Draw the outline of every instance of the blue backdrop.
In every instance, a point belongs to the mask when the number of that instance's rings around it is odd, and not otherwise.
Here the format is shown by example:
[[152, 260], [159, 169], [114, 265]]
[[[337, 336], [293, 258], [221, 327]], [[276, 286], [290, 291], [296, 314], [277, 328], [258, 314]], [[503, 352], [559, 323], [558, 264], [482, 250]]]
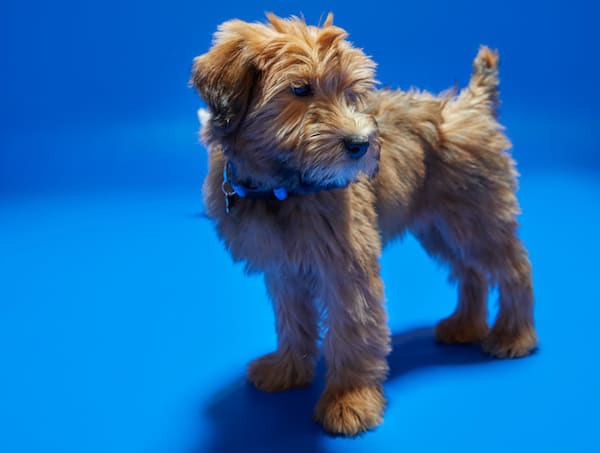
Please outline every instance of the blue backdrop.
[[[598, 31], [599, 7], [590, 1], [408, 2], [305, 1], [294, 2], [73, 1], [4, 2], [0, 13], [0, 452], [353, 451], [598, 451], [598, 339], [594, 330], [600, 300], [595, 289], [600, 225], [600, 141]], [[411, 238], [386, 250], [382, 263], [394, 339], [385, 425], [353, 441], [325, 436], [309, 419], [323, 382], [322, 371], [311, 388], [277, 395], [261, 394], [244, 383], [244, 366], [250, 359], [273, 348], [275, 341], [271, 311], [260, 279], [245, 277], [231, 262], [202, 213], [200, 189], [206, 170], [206, 152], [197, 140], [196, 110], [202, 103], [187, 85], [192, 58], [208, 49], [216, 25], [228, 19], [262, 20], [265, 10], [284, 16], [302, 13], [313, 24], [331, 9], [336, 23], [350, 31], [350, 40], [376, 59], [381, 85], [406, 89], [414, 85], [435, 92], [468, 81], [471, 61], [482, 42], [501, 50], [501, 121], [507, 126], [521, 174], [522, 235], [532, 254], [541, 350], [530, 358], [514, 361], [491, 361], [472, 348], [434, 346], [430, 328], [453, 309], [455, 290], [445, 283], [445, 271], [436, 268]]]

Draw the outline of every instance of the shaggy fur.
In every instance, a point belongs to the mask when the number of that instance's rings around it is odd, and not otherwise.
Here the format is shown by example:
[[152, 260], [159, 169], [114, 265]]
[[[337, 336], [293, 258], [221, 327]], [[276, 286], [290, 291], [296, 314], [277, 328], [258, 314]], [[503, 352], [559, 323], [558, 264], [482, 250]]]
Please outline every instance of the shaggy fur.
[[[391, 348], [379, 263], [382, 246], [409, 229], [433, 257], [447, 263], [459, 287], [457, 311], [436, 326], [436, 340], [445, 343], [480, 343], [485, 351], [496, 357], [521, 357], [534, 350], [537, 341], [534, 329], [531, 269], [526, 251], [516, 235], [519, 208], [515, 195], [517, 174], [512, 159], [504, 151], [511, 146], [496, 118], [498, 54], [484, 46], [478, 51], [469, 85], [459, 93], [436, 97], [425, 92], [375, 90], [374, 62], [346, 41], [346, 31], [332, 25], [331, 14], [321, 27], [307, 26], [301, 18], [282, 19], [270, 14], [266, 24], [230, 20], [219, 27], [210, 51], [194, 60], [192, 82], [208, 105], [212, 116], [202, 130], [202, 138], [209, 148], [210, 168], [203, 190], [207, 213], [215, 221], [218, 233], [235, 260], [244, 262], [248, 271], [263, 273], [276, 312], [277, 350], [250, 363], [247, 376], [260, 390], [277, 391], [308, 385], [313, 376], [321, 331], [323, 353], [328, 367], [326, 387], [314, 415], [328, 432], [353, 435], [380, 424], [385, 404], [381, 386], [389, 369], [385, 359]], [[223, 171], [227, 160], [235, 164], [237, 181], [267, 190], [284, 186], [290, 194], [286, 200], [231, 197], [234, 204], [226, 214]], [[499, 286], [500, 310], [492, 329], [487, 328], [486, 291], [491, 284]], [[352, 159], [342, 141], [348, 137], [360, 137], [370, 145], [364, 157]], [[316, 186], [336, 185], [340, 187], [307, 194], [297, 193], [302, 184]], [[293, 87], [309, 87], [309, 95], [296, 96]]]

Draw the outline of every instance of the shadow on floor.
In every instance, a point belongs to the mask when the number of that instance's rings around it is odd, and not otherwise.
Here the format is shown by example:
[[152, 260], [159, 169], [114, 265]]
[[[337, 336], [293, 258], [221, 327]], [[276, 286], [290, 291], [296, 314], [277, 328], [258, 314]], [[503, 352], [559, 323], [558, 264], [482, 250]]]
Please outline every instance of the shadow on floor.
[[393, 351], [387, 359], [390, 366], [390, 373], [388, 381], [401, 376], [413, 370], [437, 366], [466, 365], [495, 361], [492, 357], [485, 354], [478, 345], [445, 345], [436, 343], [434, 338], [433, 327], [423, 327], [392, 335], [392, 342]]
[[[202, 415], [207, 418], [211, 432], [208, 442], [195, 451], [199, 452], [222, 453], [229, 452], [323, 452], [319, 439], [324, 434], [319, 426], [311, 422], [312, 411], [323, 387], [325, 371], [323, 363], [320, 362], [314, 383], [307, 388], [278, 393], [267, 393], [257, 390], [242, 377], [227, 385], [210, 399]], [[392, 338], [393, 350], [389, 357], [390, 371], [389, 381], [415, 370], [431, 367], [476, 364], [493, 360], [482, 353], [478, 346], [449, 346], [435, 344], [432, 327], [423, 327], [396, 334]]]

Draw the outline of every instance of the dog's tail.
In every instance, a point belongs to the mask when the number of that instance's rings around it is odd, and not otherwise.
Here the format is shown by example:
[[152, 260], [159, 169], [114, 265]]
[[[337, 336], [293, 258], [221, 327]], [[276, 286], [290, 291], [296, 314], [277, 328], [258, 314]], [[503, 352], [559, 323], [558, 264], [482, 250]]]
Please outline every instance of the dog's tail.
[[497, 117], [497, 108], [499, 104], [499, 91], [498, 87], [499, 83], [498, 72], [499, 56], [497, 51], [493, 50], [486, 46], [481, 46], [477, 55], [473, 63], [473, 69], [468, 89], [469, 93], [473, 99], [473, 101], [486, 108], [492, 116]]

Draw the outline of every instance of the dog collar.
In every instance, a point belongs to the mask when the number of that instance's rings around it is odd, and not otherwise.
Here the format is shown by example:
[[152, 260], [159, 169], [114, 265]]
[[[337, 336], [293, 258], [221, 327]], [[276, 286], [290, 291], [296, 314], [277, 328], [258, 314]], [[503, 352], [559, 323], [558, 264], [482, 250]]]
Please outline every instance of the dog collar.
[[287, 190], [282, 186], [269, 190], [263, 190], [256, 187], [251, 187], [247, 185], [243, 185], [236, 181], [236, 173], [234, 165], [231, 161], [227, 161], [224, 167], [223, 174], [223, 181], [221, 189], [225, 197], [226, 207], [226, 212], [229, 213], [233, 203], [235, 196], [242, 198], [251, 198], [274, 199], [281, 201], [286, 199], [288, 195]]
[[[284, 186], [280, 186], [270, 189], [264, 189], [254, 186], [241, 184], [236, 178], [236, 171], [233, 162], [227, 161], [223, 170], [223, 180], [221, 189], [225, 197], [226, 213], [230, 213], [235, 197], [273, 200], [282, 201], [288, 198], [290, 194], [304, 195], [337, 188], [343, 188], [347, 186], [343, 186], [334, 184], [322, 185], [313, 185], [302, 182], [301, 178], [297, 176], [297, 180], [301, 182], [296, 186], [294, 190], [289, 190]], [[288, 174], [293, 175], [294, 173], [289, 170]]]

